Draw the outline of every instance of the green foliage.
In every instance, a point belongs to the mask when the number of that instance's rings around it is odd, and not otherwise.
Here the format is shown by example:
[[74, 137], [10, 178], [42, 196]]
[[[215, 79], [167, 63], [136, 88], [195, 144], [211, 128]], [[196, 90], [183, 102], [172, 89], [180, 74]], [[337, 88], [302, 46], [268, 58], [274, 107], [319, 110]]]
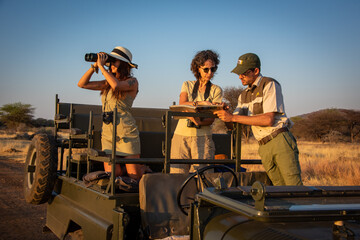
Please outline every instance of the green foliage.
[[30, 124], [33, 118], [33, 116], [34, 108], [29, 104], [23, 104], [20, 102], [16, 102], [18, 103], [7, 104], [3, 105], [0, 109], [0, 121], [4, 122], [7, 127], [10, 128], [15, 128], [19, 126], [21, 124]]

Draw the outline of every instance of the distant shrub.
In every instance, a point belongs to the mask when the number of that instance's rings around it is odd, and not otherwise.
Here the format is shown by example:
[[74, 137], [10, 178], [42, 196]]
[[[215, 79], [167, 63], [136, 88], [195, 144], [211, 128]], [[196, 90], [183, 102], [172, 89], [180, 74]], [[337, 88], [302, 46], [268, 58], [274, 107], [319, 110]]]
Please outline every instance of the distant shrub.
[[15, 138], [13, 139], [22, 140], [31, 140], [33, 138], [34, 134], [29, 135], [26, 131], [25, 133], [19, 134], [21, 133], [16, 134]]
[[42, 118], [38, 118], [36, 119], [35, 119], [31, 121], [31, 125], [35, 127], [49, 127], [49, 126], [53, 127], [54, 125], [54, 121], [52, 120], [50, 120]]
[[30, 104], [22, 104], [21, 102], [17, 102], [17, 103], [10, 104], [6, 104], [1, 107], [0, 108], [0, 120], [5, 123], [8, 128], [12, 128], [15, 129], [21, 124], [28, 124], [32, 121], [34, 109]]
[[30, 130], [31, 128], [30, 126], [24, 123], [20, 123], [16, 128], [16, 131], [19, 132], [26, 132]]
[[42, 127], [38, 129], [35, 134], [45, 133], [46, 134], [52, 135], [53, 133], [53, 128], [49, 127]]
[[323, 142], [337, 143], [340, 142], [348, 142], [351, 140], [348, 137], [344, 136], [341, 132], [333, 130], [332, 130], [327, 134], [325, 134], [322, 138]]

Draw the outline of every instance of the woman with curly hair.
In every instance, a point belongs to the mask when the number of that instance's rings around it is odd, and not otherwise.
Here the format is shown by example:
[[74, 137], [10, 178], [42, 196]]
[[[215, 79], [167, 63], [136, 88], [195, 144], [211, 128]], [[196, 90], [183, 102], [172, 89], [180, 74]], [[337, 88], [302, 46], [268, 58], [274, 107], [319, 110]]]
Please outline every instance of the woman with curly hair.
[[[211, 83], [220, 61], [217, 53], [211, 50], [205, 50], [197, 53], [193, 59], [191, 65], [191, 69], [196, 79], [195, 81], [185, 81], [182, 86], [180, 96], [179, 105], [205, 105], [220, 104], [222, 101], [222, 89], [218, 86]], [[171, 148], [171, 159], [214, 159], [215, 147], [212, 138], [212, 132], [210, 127], [214, 120], [213, 118], [205, 118], [207, 119], [189, 117], [189, 118], [179, 120], [172, 139]], [[192, 172], [201, 167], [206, 166], [202, 164], [194, 164], [190, 166], [186, 164], [172, 164], [170, 170], [171, 173], [183, 173]]]

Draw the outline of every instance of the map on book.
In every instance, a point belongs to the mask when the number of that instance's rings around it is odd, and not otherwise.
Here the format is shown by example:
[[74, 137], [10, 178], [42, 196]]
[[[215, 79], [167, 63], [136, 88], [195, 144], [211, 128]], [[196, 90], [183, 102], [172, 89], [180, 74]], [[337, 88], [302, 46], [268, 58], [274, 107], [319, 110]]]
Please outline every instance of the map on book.
[[212, 112], [220, 110], [222, 110], [224, 106], [220, 105], [200, 105], [196, 106], [186, 105], [173, 105], [168, 108], [171, 110], [177, 112]]

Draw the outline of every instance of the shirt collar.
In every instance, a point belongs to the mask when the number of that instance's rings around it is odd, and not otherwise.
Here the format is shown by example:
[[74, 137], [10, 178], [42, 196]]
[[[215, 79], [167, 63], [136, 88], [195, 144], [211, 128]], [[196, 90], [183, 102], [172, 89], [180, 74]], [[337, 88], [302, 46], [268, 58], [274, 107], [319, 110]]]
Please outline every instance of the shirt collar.
[[258, 86], [261, 81], [262, 77], [263, 77], [262, 74], [259, 74], [259, 75], [254, 82], [251, 87], [249, 85], [246, 90], [248, 91], [249, 90], [254, 88]]

